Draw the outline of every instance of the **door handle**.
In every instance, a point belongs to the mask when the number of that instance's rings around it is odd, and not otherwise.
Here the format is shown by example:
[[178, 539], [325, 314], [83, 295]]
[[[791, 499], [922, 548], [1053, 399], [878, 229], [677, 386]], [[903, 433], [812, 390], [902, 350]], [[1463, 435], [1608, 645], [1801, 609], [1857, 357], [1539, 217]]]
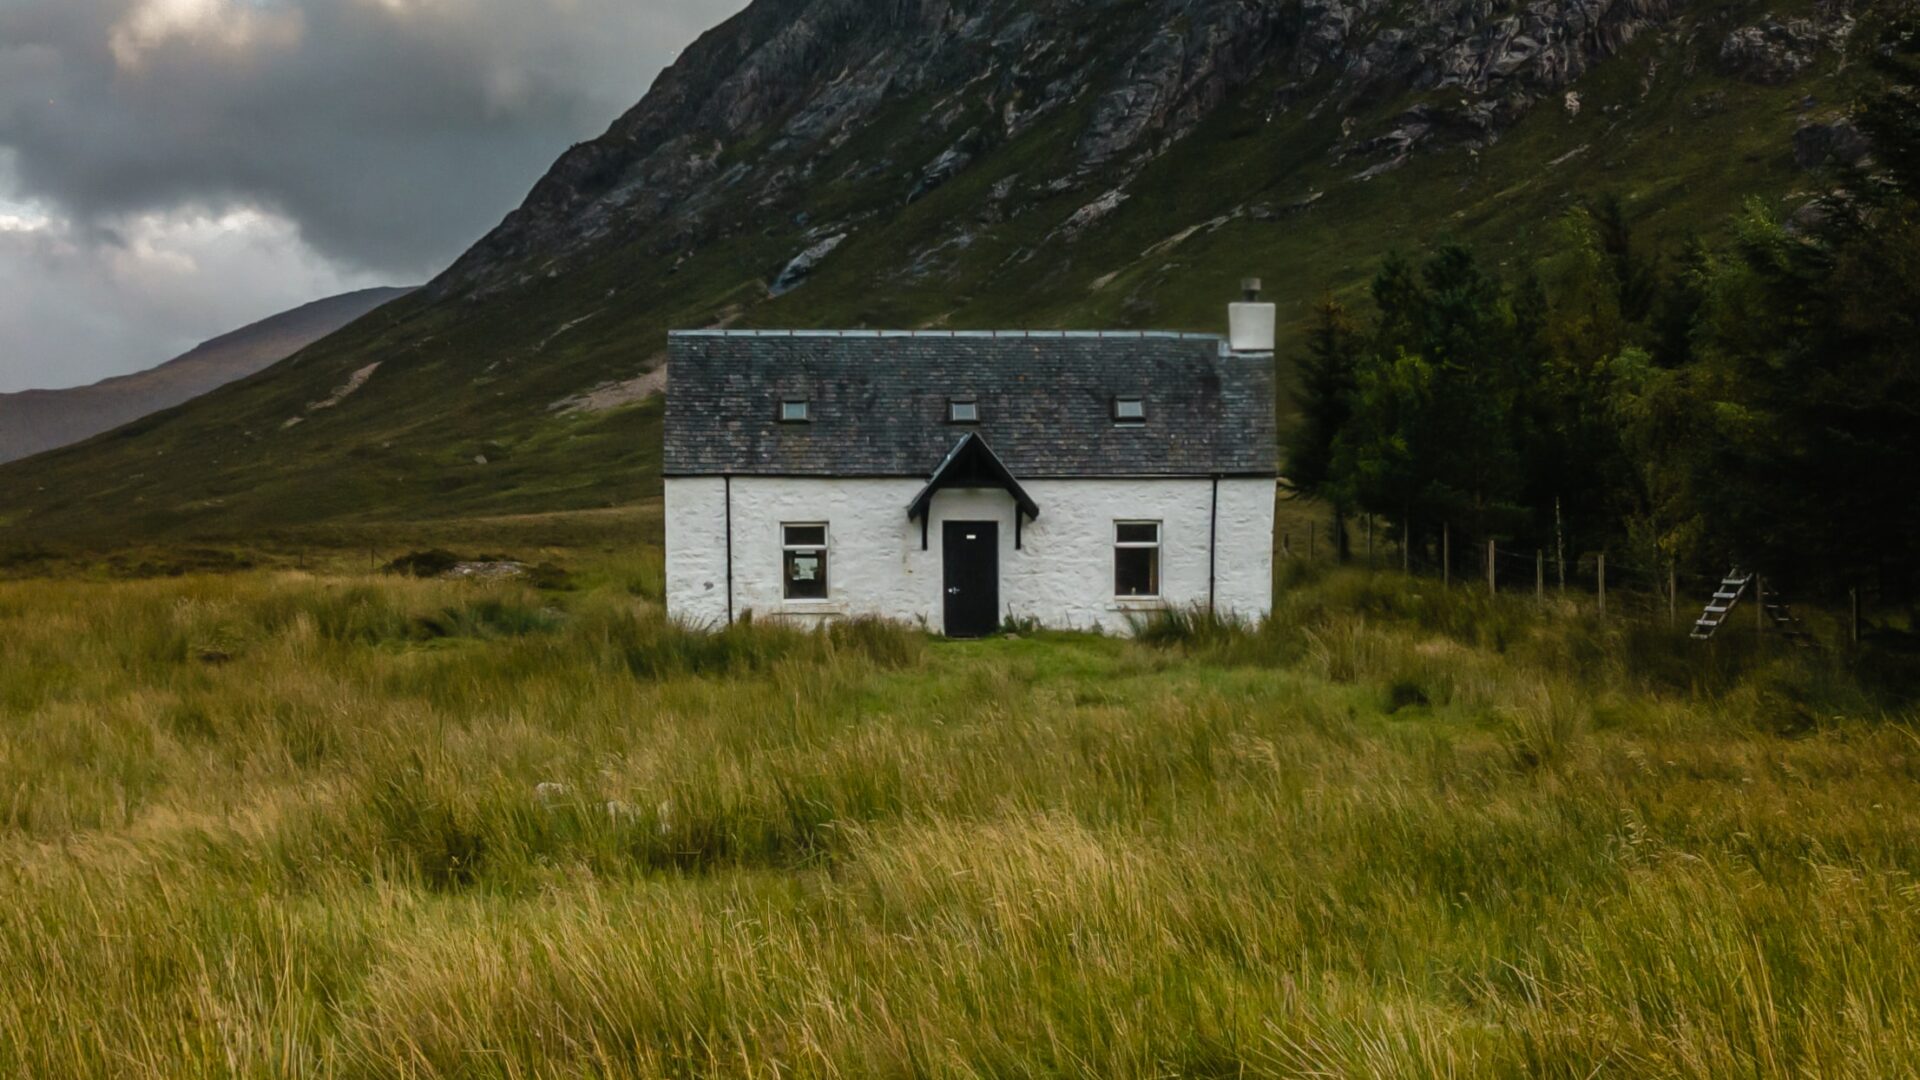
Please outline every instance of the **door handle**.
[[959, 587], [949, 587], [946, 591], [948, 595], [959, 595], [961, 591]]

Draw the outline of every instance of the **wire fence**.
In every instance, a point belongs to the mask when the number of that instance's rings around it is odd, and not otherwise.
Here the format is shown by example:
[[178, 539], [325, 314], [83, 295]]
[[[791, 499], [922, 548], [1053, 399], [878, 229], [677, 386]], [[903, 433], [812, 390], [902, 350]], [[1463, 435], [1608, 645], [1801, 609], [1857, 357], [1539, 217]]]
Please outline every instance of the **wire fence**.
[[[1337, 563], [1439, 579], [1451, 587], [1481, 590], [1492, 595], [1533, 597], [1543, 601], [1574, 601], [1603, 615], [1663, 622], [1678, 630], [1691, 630], [1703, 619], [1717, 594], [1729, 589], [1730, 576], [1621, 557], [1613, 552], [1527, 548], [1494, 540], [1468, 538], [1447, 527], [1422, 542], [1364, 519], [1349, 526], [1344, 561], [1338, 536], [1314, 524], [1302, 532], [1284, 531], [1276, 544], [1278, 558], [1313, 563]], [[1715, 629], [1773, 632], [1785, 629], [1787, 620], [1774, 614], [1791, 610], [1757, 577]], [[1857, 643], [1864, 593], [1850, 596], [1851, 611], [1838, 617], [1837, 633]]]

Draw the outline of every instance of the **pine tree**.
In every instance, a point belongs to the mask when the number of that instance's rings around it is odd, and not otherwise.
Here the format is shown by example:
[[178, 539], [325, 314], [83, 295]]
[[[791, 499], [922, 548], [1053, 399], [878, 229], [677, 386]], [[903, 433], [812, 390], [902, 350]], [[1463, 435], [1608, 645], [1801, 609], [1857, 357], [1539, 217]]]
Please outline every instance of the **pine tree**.
[[1738, 224], [1732, 251], [1713, 264], [1690, 342], [1697, 360], [1684, 374], [1700, 420], [1697, 431], [1647, 446], [1643, 468], [1665, 473], [1666, 487], [1689, 494], [1702, 549], [1762, 570], [1784, 586], [1830, 598], [1851, 587], [1879, 585], [1890, 599], [1920, 599], [1920, 500], [1910, 495], [1911, 477], [1920, 474], [1920, 33], [1899, 25], [1886, 36], [1876, 65], [1885, 82], [1858, 104], [1855, 117], [1874, 142], [1875, 167], [1851, 173], [1845, 193], [1826, 200], [1824, 219], [1802, 234], [1788, 231], [1757, 203]]
[[1300, 362], [1300, 383], [1293, 396], [1301, 418], [1286, 443], [1288, 489], [1297, 495], [1325, 499], [1331, 506], [1336, 549], [1343, 562], [1349, 554], [1345, 524], [1350, 504], [1348, 491], [1334, 478], [1334, 442], [1350, 420], [1361, 344], [1357, 327], [1346, 309], [1328, 293], [1316, 304], [1313, 324], [1307, 336], [1307, 352]]
[[1513, 528], [1521, 475], [1516, 409], [1524, 363], [1512, 304], [1498, 279], [1484, 270], [1467, 248], [1442, 244], [1417, 267], [1398, 257], [1388, 259], [1374, 279], [1373, 294], [1379, 307], [1378, 320], [1356, 366], [1350, 419], [1334, 440], [1333, 475], [1355, 506], [1400, 521], [1423, 536], [1448, 523], [1486, 536]]
[[1521, 455], [1514, 419], [1520, 403], [1524, 364], [1511, 304], [1500, 281], [1481, 266], [1470, 250], [1456, 243], [1442, 243], [1421, 267], [1425, 306], [1419, 352], [1435, 368], [1433, 418], [1436, 475], [1430, 499], [1447, 519], [1482, 536], [1511, 531], [1516, 522], [1515, 504], [1522, 478]]

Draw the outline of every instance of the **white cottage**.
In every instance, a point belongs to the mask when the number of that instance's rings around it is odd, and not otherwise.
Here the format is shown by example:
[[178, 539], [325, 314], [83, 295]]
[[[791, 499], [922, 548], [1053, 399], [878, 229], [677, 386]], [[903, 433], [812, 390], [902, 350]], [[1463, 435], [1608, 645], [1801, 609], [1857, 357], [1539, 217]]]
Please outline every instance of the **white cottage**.
[[694, 624], [726, 625], [746, 614], [805, 622], [868, 614], [914, 622], [956, 638], [991, 634], [1009, 619], [1125, 633], [1137, 614], [1165, 605], [1199, 605], [1251, 620], [1270, 610], [1276, 460], [1271, 305], [1234, 304], [1232, 338], [1181, 333], [694, 331], [671, 334], [664, 459], [668, 606], [671, 616]]

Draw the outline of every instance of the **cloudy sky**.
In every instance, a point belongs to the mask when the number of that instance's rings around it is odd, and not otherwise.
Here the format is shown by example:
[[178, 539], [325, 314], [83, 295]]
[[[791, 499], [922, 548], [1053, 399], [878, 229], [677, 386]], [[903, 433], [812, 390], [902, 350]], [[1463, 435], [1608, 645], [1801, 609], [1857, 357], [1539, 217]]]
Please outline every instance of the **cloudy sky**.
[[699, 33], [744, 5], [746, 0], [0, 0], [0, 391], [76, 385], [154, 365], [208, 338], [321, 296], [378, 284], [416, 284], [431, 276], [512, 209], [565, 146], [596, 135], [640, 98], [659, 70]]

